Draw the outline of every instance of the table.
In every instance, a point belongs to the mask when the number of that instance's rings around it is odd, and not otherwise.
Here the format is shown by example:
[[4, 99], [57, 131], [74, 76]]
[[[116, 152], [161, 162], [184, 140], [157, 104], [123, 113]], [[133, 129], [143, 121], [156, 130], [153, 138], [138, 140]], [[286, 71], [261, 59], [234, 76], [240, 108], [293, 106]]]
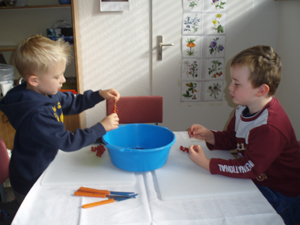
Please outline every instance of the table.
[[[252, 191], [240, 192], [233, 194], [223, 194], [202, 196], [201, 193], [198, 197], [186, 195], [186, 198], [181, 198], [169, 200], [163, 200], [160, 191], [160, 184], [157, 179], [158, 171], [168, 170], [172, 164], [174, 154], [183, 154], [180, 158], [188, 157], [185, 152], [181, 152], [177, 147], [183, 143], [186, 144], [188, 140], [186, 132], [174, 132], [177, 138], [176, 143], [172, 146], [168, 160], [163, 167], [155, 171], [140, 173], [134, 173], [123, 171], [112, 165], [108, 166], [113, 173], [119, 172], [128, 177], [128, 183], [124, 182], [120, 184], [112, 182], [108, 184], [104, 179], [100, 179], [94, 183], [89, 183], [90, 180], [80, 181], [80, 176], [78, 175], [78, 183], [71, 183], [60, 181], [52, 184], [45, 182], [47, 175], [54, 171], [59, 164], [67, 181], [72, 176], [77, 176], [80, 170], [74, 171], [67, 166], [76, 161], [76, 165], [86, 173], [85, 167], [89, 166], [86, 162], [81, 165], [76, 159], [76, 155], [79, 151], [68, 154], [72, 154], [69, 161], [64, 163], [60, 160], [64, 153], [60, 151], [55, 159], [31, 189], [18, 211], [12, 223], [14, 225], [38, 225], [42, 224], [69, 225], [117, 224], [130, 225], [192, 225], [196, 224], [213, 225], [235, 225], [245, 224], [266, 225], [270, 224], [275, 225], [279, 225], [284, 224], [281, 218], [253, 184]], [[87, 186], [93, 188], [124, 191], [133, 191], [139, 194], [136, 199], [132, 199], [128, 200], [86, 209], [82, 209], [80, 205], [92, 202], [99, 201], [99, 198], [78, 197], [73, 195], [74, 191], [80, 186]], [[111, 163], [107, 151], [103, 155], [104, 158], [99, 160], [99, 165], [103, 165], [103, 160], [107, 163]], [[205, 179], [205, 175], [202, 175], [203, 170], [199, 167], [194, 167], [199, 170], [199, 175]], [[189, 167], [196, 166], [191, 160]], [[130, 180], [133, 176], [135, 181]], [[207, 148], [203, 151], [209, 151]]]

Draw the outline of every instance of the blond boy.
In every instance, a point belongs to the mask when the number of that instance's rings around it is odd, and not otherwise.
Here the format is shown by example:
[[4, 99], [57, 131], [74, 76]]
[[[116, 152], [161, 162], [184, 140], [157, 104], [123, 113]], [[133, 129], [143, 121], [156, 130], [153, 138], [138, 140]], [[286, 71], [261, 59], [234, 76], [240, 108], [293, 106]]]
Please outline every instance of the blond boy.
[[13, 151], [9, 168], [10, 174], [10, 181], [17, 200], [20, 204], [29, 190], [55, 157], [59, 148], [64, 151], [75, 151], [94, 142], [108, 131], [117, 128], [119, 119], [116, 113], [112, 114], [106, 117], [100, 122], [89, 128], [83, 129], [78, 129], [73, 133], [66, 130], [63, 121], [63, 115], [77, 114], [87, 109], [92, 107], [101, 101], [113, 98], [117, 101], [121, 95], [114, 89], [95, 91], [87, 91], [82, 94], [75, 95], [69, 92], [59, 92], [66, 80], [64, 76], [65, 69], [70, 57], [70, 46], [62, 40], [54, 41], [40, 35], [34, 35], [23, 41], [17, 48], [14, 59], [16, 67], [25, 82], [17, 86], [7, 93], [0, 103], [0, 110], [4, 112], [12, 125], [16, 130]]

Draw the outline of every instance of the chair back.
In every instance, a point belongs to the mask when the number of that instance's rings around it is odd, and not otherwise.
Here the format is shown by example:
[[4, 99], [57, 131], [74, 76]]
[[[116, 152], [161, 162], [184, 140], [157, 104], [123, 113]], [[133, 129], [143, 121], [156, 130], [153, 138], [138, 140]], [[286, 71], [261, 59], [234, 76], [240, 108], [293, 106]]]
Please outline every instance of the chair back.
[[10, 159], [7, 150], [6, 146], [2, 138], [0, 138], [0, 186], [9, 176], [9, 165]]
[[[163, 96], [122, 96], [116, 104], [118, 110], [119, 122], [120, 124], [137, 123], [156, 123], [154, 124], [162, 123], [163, 119]], [[106, 115], [110, 115], [113, 111], [114, 104], [112, 99], [106, 100]]]

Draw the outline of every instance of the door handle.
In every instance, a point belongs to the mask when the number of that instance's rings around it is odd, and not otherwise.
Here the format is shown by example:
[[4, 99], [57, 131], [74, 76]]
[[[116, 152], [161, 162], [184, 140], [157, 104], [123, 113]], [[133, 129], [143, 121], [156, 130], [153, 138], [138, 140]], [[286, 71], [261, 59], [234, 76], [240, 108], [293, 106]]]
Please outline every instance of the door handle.
[[162, 35], [158, 35], [157, 38], [157, 60], [160, 61], [162, 60], [162, 51], [164, 46], [174, 46], [174, 43], [164, 44], [163, 41], [163, 37]]

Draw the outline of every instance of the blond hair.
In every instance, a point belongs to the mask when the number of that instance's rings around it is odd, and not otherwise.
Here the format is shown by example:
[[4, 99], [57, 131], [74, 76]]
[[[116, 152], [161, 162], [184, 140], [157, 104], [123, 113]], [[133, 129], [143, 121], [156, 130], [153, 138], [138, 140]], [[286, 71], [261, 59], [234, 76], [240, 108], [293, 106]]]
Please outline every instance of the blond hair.
[[71, 50], [69, 44], [61, 39], [54, 41], [40, 35], [33, 35], [22, 42], [18, 46], [16, 51], [14, 55], [14, 59], [15, 65], [22, 78], [27, 79], [29, 75], [35, 74], [36, 75], [42, 74], [48, 71], [49, 67], [54, 63], [60, 63], [62, 62], [68, 64], [70, 60], [71, 56]]
[[269, 95], [274, 95], [277, 88], [281, 79], [281, 72], [282, 64], [280, 58], [271, 46], [259, 45], [244, 50], [242, 51], [234, 57], [231, 63], [231, 67], [238, 65], [241, 66], [247, 66], [250, 70], [250, 74], [249, 79], [251, 82], [253, 87], [256, 88], [260, 87], [262, 84], [266, 84], [270, 87]]

